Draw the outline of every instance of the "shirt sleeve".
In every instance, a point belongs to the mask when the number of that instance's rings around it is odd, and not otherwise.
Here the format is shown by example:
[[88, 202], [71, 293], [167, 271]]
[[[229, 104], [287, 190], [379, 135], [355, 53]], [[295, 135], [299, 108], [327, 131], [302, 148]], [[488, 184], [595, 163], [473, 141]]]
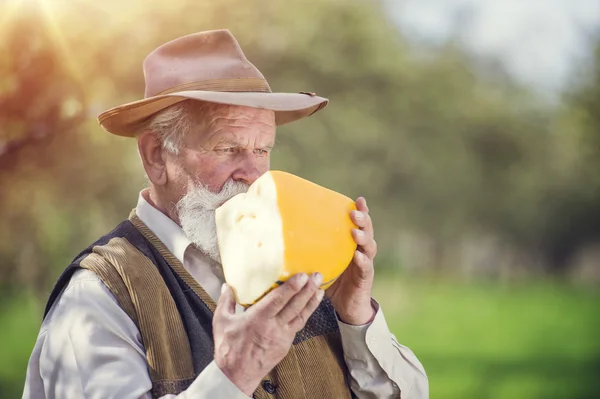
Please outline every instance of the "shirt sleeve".
[[[137, 327], [120, 307], [115, 297], [94, 273], [86, 270], [76, 271], [72, 280], [51, 311], [41, 333], [44, 337], [39, 363], [40, 373], [46, 398], [78, 397], [93, 398], [150, 399], [152, 383], [148, 371], [145, 353]], [[213, 361], [200, 374], [187, 390], [177, 395], [166, 395], [164, 399], [207, 398], [219, 398], [248, 399], [221, 371]]]
[[381, 308], [373, 298], [372, 304], [377, 313], [372, 322], [361, 326], [349, 325], [338, 319], [345, 361], [348, 367], [351, 378], [351, 389], [358, 398], [392, 398], [413, 399], [427, 399], [429, 395], [428, 379], [423, 366], [411, 350], [406, 346], [399, 344], [394, 334], [390, 332]]

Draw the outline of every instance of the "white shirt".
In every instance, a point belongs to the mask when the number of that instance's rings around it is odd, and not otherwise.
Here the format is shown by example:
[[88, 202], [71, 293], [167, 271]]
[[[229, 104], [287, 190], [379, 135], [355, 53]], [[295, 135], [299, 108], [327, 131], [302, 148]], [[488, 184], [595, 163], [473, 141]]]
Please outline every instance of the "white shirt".
[[[150, 399], [151, 382], [140, 334], [136, 326], [120, 307], [115, 297], [93, 272], [79, 269], [50, 310], [43, 322], [28, 364], [23, 399], [81, 398]], [[381, 307], [374, 301], [377, 311], [374, 320], [365, 326], [350, 326], [338, 320], [345, 360], [351, 375], [351, 389], [360, 398], [397, 398], [408, 399], [428, 399], [428, 380], [422, 365], [410, 349], [398, 343], [394, 335], [389, 331]], [[224, 281], [219, 267], [204, 256], [194, 247], [178, 225], [147, 202], [141, 191], [136, 210], [138, 216], [182, 263], [186, 269], [216, 302], [220, 294], [220, 288]], [[247, 398], [221, 371], [213, 361], [200, 374], [187, 390], [177, 395], [166, 395], [162, 399], [207, 398], [216, 399], [223, 398], [232, 399]]]

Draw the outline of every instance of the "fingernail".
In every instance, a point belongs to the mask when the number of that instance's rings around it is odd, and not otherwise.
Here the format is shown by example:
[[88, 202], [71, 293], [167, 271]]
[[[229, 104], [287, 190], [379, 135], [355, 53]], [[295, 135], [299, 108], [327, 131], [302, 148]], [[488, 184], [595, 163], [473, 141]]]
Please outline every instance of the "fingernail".
[[355, 219], [360, 220], [362, 220], [364, 218], [364, 214], [362, 212], [358, 211], [353, 211]]
[[359, 238], [365, 237], [364, 236], [364, 232], [362, 230], [358, 229], [353, 229], [355, 233], [355, 235]]
[[316, 285], [316, 286], [320, 286], [323, 280], [323, 275], [320, 273], [315, 273], [313, 276], [313, 280]]
[[298, 279], [299, 283], [303, 286], [305, 285], [308, 280], [308, 278], [307, 274], [303, 273], [298, 277]]
[[222, 285], [221, 290], [221, 294], [224, 294], [226, 292], [227, 288], [227, 284], [225, 283], [223, 284]]
[[323, 299], [324, 293], [325, 291], [321, 289], [319, 289], [316, 294], [316, 297], [319, 302]]

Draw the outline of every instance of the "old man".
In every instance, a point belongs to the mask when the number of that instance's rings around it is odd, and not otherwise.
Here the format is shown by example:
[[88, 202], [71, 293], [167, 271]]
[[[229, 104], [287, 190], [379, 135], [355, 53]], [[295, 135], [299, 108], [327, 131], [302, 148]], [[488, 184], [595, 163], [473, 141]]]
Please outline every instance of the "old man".
[[324, 293], [321, 274], [297, 274], [246, 310], [235, 303], [233, 292], [224, 282], [216, 236], [215, 209], [231, 197], [244, 191], [270, 167], [270, 154], [275, 142], [275, 127], [307, 117], [326, 107], [328, 100], [311, 93], [273, 93], [263, 75], [245, 57], [236, 39], [227, 29], [196, 33], [170, 41], [150, 53], [143, 63], [146, 88], [144, 99], [108, 110], [98, 117], [103, 128], [112, 134], [136, 138], [140, 157], [149, 182], [129, 217], [78, 255], [59, 278], [48, 301], [42, 326], [28, 366], [23, 398], [348, 398], [428, 398], [428, 381], [422, 365], [408, 348], [398, 343], [388, 328], [380, 305], [371, 295], [376, 247], [373, 228], [365, 198], [358, 198], [351, 216], [359, 228], [352, 232], [359, 250], [342, 276]]

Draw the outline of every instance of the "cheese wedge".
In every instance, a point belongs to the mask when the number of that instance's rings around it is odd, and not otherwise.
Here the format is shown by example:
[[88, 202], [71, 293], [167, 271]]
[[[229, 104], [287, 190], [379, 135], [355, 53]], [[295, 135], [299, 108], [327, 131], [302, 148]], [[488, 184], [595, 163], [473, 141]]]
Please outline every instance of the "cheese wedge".
[[289, 173], [281, 171], [269, 171], [261, 176], [252, 184], [247, 192], [235, 196], [216, 209], [216, 227], [221, 261], [226, 282], [233, 288], [237, 302], [245, 306], [255, 303], [272, 289], [296, 274], [320, 272], [324, 276], [321, 288], [327, 289], [350, 264], [357, 246], [350, 233], [355, 226], [350, 217], [350, 212], [357, 208], [353, 200], [341, 194]]

